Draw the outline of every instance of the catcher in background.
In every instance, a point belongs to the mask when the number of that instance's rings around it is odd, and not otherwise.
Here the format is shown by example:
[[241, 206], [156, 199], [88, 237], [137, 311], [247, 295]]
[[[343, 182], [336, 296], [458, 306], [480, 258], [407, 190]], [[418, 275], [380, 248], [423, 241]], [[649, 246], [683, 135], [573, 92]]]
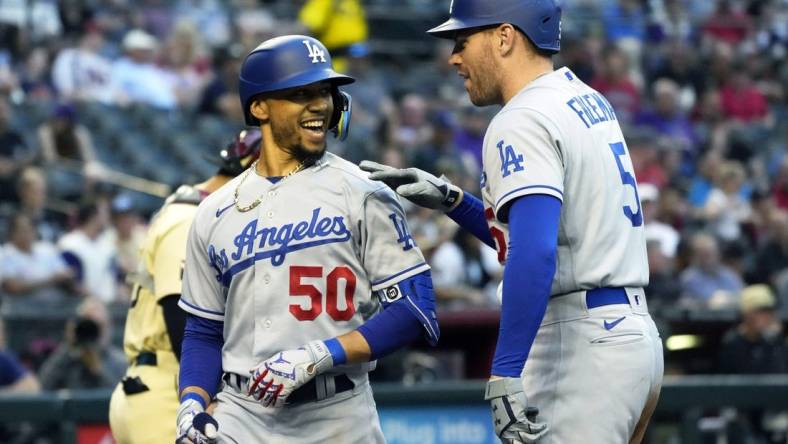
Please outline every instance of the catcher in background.
[[179, 403], [177, 379], [186, 314], [177, 305], [181, 291], [182, 269], [185, 257], [187, 236], [199, 203], [208, 195], [245, 170], [259, 154], [260, 134], [257, 129], [242, 131], [228, 147], [220, 151], [220, 166], [216, 175], [195, 186], [183, 185], [169, 197], [153, 219], [143, 246], [138, 271], [132, 275], [133, 286], [124, 335], [124, 349], [129, 365], [126, 375], [113, 392], [110, 405], [110, 424], [114, 438], [119, 444], [170, 443], [175, 441], [174, 421]]

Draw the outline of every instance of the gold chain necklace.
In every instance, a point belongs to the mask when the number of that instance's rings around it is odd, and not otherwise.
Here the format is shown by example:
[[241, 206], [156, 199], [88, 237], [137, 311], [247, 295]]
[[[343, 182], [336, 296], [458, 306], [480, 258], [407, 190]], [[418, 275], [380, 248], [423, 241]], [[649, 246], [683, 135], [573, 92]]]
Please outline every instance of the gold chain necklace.
[[[247, 206], [239, 206], [239, 193], [242, 185], [253, 169], [256, 173], [256, 167], [259, 160], [255, 160], [245, 173], [235, 190], [234, 197], [234, 203], [237, 210], [242, 213], [250, 211], [258, 206], [262, 202], [263, 194], [262, 194], [250, 204]], [[285, 175], [282, 179], [283, 180], [300, 171], [304, 168], [305, 162], [302, 161], [291, 171]]]

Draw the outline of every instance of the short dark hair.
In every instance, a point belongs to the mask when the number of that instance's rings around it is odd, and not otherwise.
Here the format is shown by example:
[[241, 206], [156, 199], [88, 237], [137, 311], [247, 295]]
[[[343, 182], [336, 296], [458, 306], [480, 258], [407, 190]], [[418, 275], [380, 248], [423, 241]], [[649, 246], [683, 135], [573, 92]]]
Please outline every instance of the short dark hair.
[[97, 200], [93, 199], [88, 199], [90, 200], [85, 200], [80, 203], [76, 215], [76, 221], [77, 225], [82, 225], [86, 223], [97, 215], [99, 211], [99, 204]]

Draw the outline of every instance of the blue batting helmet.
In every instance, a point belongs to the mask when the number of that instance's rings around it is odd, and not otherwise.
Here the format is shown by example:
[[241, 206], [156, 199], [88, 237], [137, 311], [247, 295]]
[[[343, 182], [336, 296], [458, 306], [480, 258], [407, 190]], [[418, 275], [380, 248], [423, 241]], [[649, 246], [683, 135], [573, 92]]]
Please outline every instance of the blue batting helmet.
[[245, 117], [246, 124], [252, 126], [259, 125], [259, 121], [250, 113], [249, 109], [252, 99], [260, 94], [303, 86], [326, 80], [331, 82], [334, 86], [332, 94], [334, 105], [334, 112], [328, 125], [339, 139], [343, 139], [347, 136], [351, 107], [351, 99], [349, 95], [339, 90], [338, 86], [355, 82], [354, 78], [334, 72], [330, 54], [321, 42], [309, 36], [297, 35], [290, 35], [270, 39], [262, 43], [247, 55], [241, 67], [239, 81], [239, 94]]
[[560, 49], [560, 32], [561, 9], [556, 0], [452, 0], [450, 8], [450, 16], [448, 20], [440, 25], [427, 31], [431, 35], [441, 38], [452, 39], [457, 31], [472, 28], [509, 23], [525, 34], [536, 47], [551, 53], [557, 53]]

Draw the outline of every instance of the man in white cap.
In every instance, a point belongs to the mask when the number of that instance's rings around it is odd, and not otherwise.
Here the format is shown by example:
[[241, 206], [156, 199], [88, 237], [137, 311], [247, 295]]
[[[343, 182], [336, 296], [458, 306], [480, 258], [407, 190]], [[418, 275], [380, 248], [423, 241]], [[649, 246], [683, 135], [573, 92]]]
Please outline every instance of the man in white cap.
[[113, 64], [112, 77], [116, 102], [121, 105], [140, 103], [163, 109], [172, 109], [178, 106], [173, 86], [169, 80], [167, 74], [154, 63], [158, 46], [158, 42], [155, 37], [140, 29], [135, 29], [128, 32], [124, 38], [122, 44], [125, 55]]
[[720, 371], [724, 373], [737, 374], [755, 374], [788, 373], [788, 346], [782, 334], [782, 324], [775, 314], [776, 300], [770, 286], [763, 284], [746, 286], [741, 293], [740, 308], [742, 320], [740, 324], [726, 334], [723, 340], [720, 356]]

